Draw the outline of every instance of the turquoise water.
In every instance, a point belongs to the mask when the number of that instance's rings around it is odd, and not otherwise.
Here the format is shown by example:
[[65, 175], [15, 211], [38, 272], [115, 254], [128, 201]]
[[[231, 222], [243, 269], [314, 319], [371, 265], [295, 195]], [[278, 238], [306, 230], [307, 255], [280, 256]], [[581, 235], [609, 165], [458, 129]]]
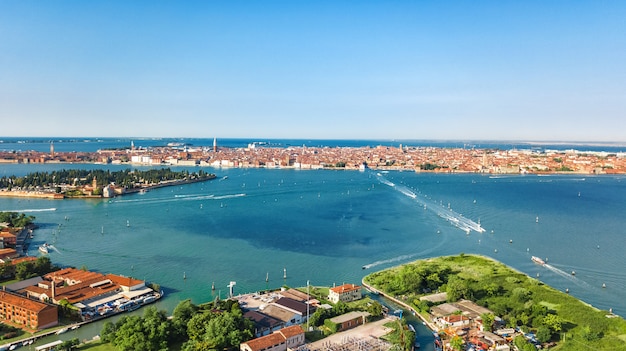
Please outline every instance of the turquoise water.
[[[370, 272], [421, 258], [465, 252], [491, 256], [560, 290], [569, 289], [571, 294], [599, 308], [613, 309], [616, 314], [626, 315], [626, 292], [624, 215], [626, 211], [626, 177], [565, 175], [535, 176], [438, 175], [407, 172], [310, 171], [251, 169], [215, 169], [218, 180], [160, 189], [109, 200], [51, 200], [0, 198], [0, 210], [32, 210], [40, 225], [28, 254], [38, 256], [37, 246], [47, 241], [58, 250], [49, 253], [53, 263], [132, 276], [161, 284], [168, 295], [157, 306], [171, 311], [179, 301], [189, 298], [198, 303], [226, 296], [229, 282], [236, 281], [235, 294], [288, 285], [305, 286], [308, 279], [314, 285], [357, 283]], [[531, 255], [548, 258], [549, 268], [532, 264]]]

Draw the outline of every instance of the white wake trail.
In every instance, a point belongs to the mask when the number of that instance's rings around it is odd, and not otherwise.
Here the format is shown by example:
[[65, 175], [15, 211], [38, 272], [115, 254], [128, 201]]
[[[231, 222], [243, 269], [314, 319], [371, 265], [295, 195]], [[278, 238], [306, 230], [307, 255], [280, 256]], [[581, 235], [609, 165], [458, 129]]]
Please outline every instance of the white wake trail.
[[387, 185], [393, 189], [412, 199], [419, 204], [424, 207], [424, 209], [433, 212], [438, 216], [444, 219], [454, 226], [468, 233], [471, 231], [482, 233], [486, 231], [479, 223], [475, 222], [470, 219], [465, 217], [449, 208], [445, 208], [440, 205], [419, 196], [415, 192], [403, 185], [396, 184], [387, 179], [382, 173], [376, 173], [376, 177], [380, 183]]
[[58, 209], [54, 208], [47, 208], [43, 209], [31, 209], [13, 210], [7, 210], [4, 212], [16, 212], [20, 213], [35, 212], [46, 212], [55, 211]]

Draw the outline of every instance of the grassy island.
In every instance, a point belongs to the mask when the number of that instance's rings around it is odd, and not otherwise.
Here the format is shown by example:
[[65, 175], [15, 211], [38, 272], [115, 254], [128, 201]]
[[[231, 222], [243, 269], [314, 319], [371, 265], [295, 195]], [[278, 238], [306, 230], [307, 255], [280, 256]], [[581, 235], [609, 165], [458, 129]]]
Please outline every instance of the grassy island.
[[[626, 321], [610, 312], [597, 309], [567, 294], [552, 288], [495, 260], [481, 256], [460, 254], [460, 255], [421, 260], [370, 274], [362, 280], [365, 284], [411, 307], [434, 326], [440, 330], [443, 341], [460, 350], [464, 343], [477, 342], [471, 336], [471, 330], [479, 325], [488, 333], [496, 333], [503, 330], [516, 331], [504, 335], [503, 342], [516, 346], [520, 350], [535, 350], [538, 345], [551, 350], [626, 350]], [[489, 310], [470, 320], [457, 330], [442, 322], [444, 317], [435, 313], [444, 302], [453, 305], [460, 300], [468, 300]], [[443, 301], [431, 302], [438, 300], [427, 298], [438, 292]], [[461, 310], [449, 312], [460, 320]]]

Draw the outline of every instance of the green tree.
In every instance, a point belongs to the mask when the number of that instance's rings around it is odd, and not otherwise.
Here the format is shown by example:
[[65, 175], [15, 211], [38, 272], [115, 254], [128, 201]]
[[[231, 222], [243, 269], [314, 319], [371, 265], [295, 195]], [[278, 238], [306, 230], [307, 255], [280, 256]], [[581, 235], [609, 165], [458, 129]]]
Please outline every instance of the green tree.
[[324, 325], [330, 332], [331, 333], [336, 333], [339, 327], [339, 324], [333, 322], [329, 319], [327, 319], [324, 321]]
[[14, 276], [15, 274], [15, 267], [11, 262], [7, 261], [1, 264], [0, 265], [0, 278], [9, 278]]
[[450, 341], [450, 346], [453, 350], [462, 351], [463, 349], [463, 344], [464, 344], [463, 340], [460, 336], [456, 335], [452, 337]]
[[119, 350], [124, 351], [129, 351], [150, 350], [147, 340], [142, 327], [142, 318], [139, 316], [123, 316], [118, 322], [119, 326], [116, 326], [115, 335], [111, 343]]
[[154, 305], [146, 308], [142, 322], [143, 322], [143, 329], [150, 347], [149, 350], [162, 350], [167, 349], [167, 345], [171, 328], [170, 327], [170, 322], [165, 311], [159, 311]]
[[77, 338], [72, 338], [74, 339], [67, 340], [63, 342], [63, 343], [59, 345], [59, 349], [62, 350], [69, 351], [77, 348], [77, 347], [80, 343], [79, 339]]
[[602, 333], [594, 330], [588, 325], [581, 327], [580, 334], [581, 336], [584, 340], [589, 341], [594, 341], [599, 339], [602, 337]]
[[379, 303], [375, 301], [374, 301], [368, 305], [367, 312], [371, 314], [371, 316], [375, 317], [379, 317], [382, 316], [383, 311], [382, 309], [382, 305]]
[[530, 298], [530, 291], [528, 291], [528, 289], [520, 287], [516, 288], [512, 291], [513, 298], [514, 297], [517, 301], [521, 302], [525, 302], [529, 300]]
[[484, 313], [480, 315], [483, 325], [486, 330], [491, 332], [493, 329], [493, 324], [495, 320], [495, 316], [493, 314], [489, 313]]
[[547, 314], [543, 319], [543, 324], [547, 327], [553, 332], [551, 333], [557, 333], [561, 331], [562, 329], [562, 321], [560, 317], [558, 315], [554, 314]]
[[34, 265], [34, 269], [36, 274], [40, 275], [44, 275], [51, 272], [57, 268], [52, 265], [50, 258], [47, 256], [42, 256], [37, 258]]
[[16, 279], [20, 280], [24, 280], [32, 277], [37, 275], [34, 272], [34, 264], [29, 261], [25, 261], [27, 262], [22, 262], [18, 263], [15, 267], [15, 273]]
[[446, 289], [448, 301], [455, 302], [462, 298], [470, 298], [471, 291], [468, 285], [467, 281], [463, 280], [463, 279], [456, 276], [452, 276], [448, 281]]
[[199, 341], [201, 340], [206, 331], [206, 327], [211, 319], [213, 315], [212, 313], [198, 313], [191, 318], [187, 324], [187, 333], [190, 339], [190, 340]]
[[552, 338], [552, 334], [549, 328], [545, 326], [542, 326], [537, 329], [536, 337], [538, 341], [543, 343], [548, 341]]
[[166, 350], [171, 327], [165, 311], [160, 311], [153, 307], [147, 307], [143, 317], [137, 316], [124, 316], [114, 325], [111, 323], [105, 323], [101, 335], [103, 340], [111, 342], [118, 350], [125, 351], [137, 351], [141, 350], [150, 351]]
[[116, 328], [116, 324], [113, 323], [109, 321], [105, 322], [102, 329], [100, 333], [101, 339], [105, 342], [112, 343], [115, 338]]
[[191, 302], [191, 300], [187, 299], [179, 303], [174, 310], [172, 318], [173, 334], [174, 338], [178, 340], [184, 340], [188, 338], [187, 331], [187, 325], [191, 319], [198, 312], [198, 307]]
[[319, 308], [310, 316], [309, 321], [310, 325], [317, 326], [319, 326], [323, 324], [325, 319], [330, 318], [330, 313], [327, 309]]
[[186, 351], [223, 350], [233, 350], [238, 348], [239, 344], [252, 338], [253, 336], [254, 324], [249, 320], [245, 319], [239, 307], [236, 304], [231, 307], [230, 311], [215, 313], [200, 313], [191, 318], [188, 324], [187, 328], [190, 340], [184, 344], [182, 349]]
[[344, 314], [348, 312], [349, 311], [349, 307], [348, 306], [345, 302], [339, 301], [332, 307], [332, 312], [334, 316], [336, 316]]

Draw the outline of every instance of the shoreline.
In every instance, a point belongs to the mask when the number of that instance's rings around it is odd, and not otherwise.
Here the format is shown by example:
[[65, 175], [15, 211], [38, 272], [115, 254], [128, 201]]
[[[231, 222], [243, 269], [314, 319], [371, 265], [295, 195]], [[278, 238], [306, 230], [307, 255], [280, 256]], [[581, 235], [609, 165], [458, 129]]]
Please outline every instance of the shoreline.
[[[107, 199], [113, 197], [106, 197], [99, 195], [69, 196], [68, 197], [61, 193], [51, 193], [40, 191], [28, 191], [20, 190], [16, 191], [10, 190], [0, 190], [0, 197], [31, 198], [47, 199], [54, 200], [77, 199]], [[139, 188], [128, 189], [124, 193], [116, 195], [115, 197], [138, 193], [151, 190], [165, 187], [182, 185], [212, 180], [217, 178], [216, 176], [199, 179], [189, 179], [172, 181], [148, 186]]]
[[305, 171], [314, 170], [361, 171], [367, 170], [374, 171], [391, 171], [442, 174], [478, 174], [492, 176], [515, 176], [536, 175], [540, 176], [555, 175], [592, 175], [596, 176], [603, 175], [626, 175], [626, 170], [619, 170], [615, 169], [610, 172], [600, 172], [596, 173], [583, 170], [559, 171], [539, 171], [525, 172], [519, 171], [513, 172], [501, 171], [497, 172], [460, 169], [425, 169], [403, 166], [388, 166], [382, 165], [376, 166], [368, 165], [365, 169], [347, 164], [343, 167], [339, 167], [331, 165], [320, 165], [302, 166], [292, 165], [242, 164], [230, 166], [221, 164], [217, 166], [209, 163], [189, 164], [167, 163], [159, 164], [139, 163], [129, 162], [115, 163], [62, 161], [28, 162], [10, 162], [0, 159], [0, 164], [37, 165], [91, 165], [114, 166], [141, 167], [157, 168], [162, 167], [185, 167], [202, 168], [225, 169], [265, 169], [288, 170], [301, 170]]

